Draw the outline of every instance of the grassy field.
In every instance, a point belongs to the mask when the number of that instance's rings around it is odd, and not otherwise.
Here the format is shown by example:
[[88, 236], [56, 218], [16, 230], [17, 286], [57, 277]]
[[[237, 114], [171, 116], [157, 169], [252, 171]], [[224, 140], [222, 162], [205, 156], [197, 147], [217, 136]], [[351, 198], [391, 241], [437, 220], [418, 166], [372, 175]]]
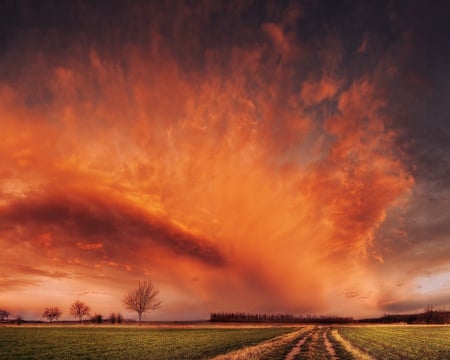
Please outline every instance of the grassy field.
[[377, 359], [393, 360], [400, 359], [419, 360], [434, 359], [450, 359], [450, 326], [363, 326], [361, 327], [339, 327], [338, 332], [349, 342]]
[[114, 359], [205, 359], [246, 346], [253, 345], [274, 337], [292, 332], [292, 328], [281, 327], [245, 328], [169, 329], [126, 327], [80, 327], [76, 326], [56, 327], [49, 326], [35, 327], [23, 326], [25, 327], [6, 327], [0, 328], [0, 359]]
[[271, 360], [283, 359], [292, 352], [291, 360], [313, 359], [317, 360], [338, 358], [342, 360], [363, 359], [384, 359], [388, 360], [401, 359], [417, 360], [436, 359], [450, 359], [450, 326], [319, 326], [285, 327], [237, 325], [215, 326], [173, 326], [169, 327], [157, 326], [83, 326], [73, 325], [63, 326], [46, 325], [42, 326], [10, 326], [0, 327], [0, 359], [199, 359], [210, 359], [222, 354], [215, 360], [246, 360], [250, 359]]

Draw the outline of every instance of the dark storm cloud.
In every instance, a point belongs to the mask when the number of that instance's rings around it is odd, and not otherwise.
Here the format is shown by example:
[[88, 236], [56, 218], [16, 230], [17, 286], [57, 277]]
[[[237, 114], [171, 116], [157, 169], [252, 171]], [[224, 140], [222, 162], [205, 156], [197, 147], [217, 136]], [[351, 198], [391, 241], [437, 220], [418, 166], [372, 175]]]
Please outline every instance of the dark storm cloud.
[[450, 294], [447, 292], [442, 292], [431, 295], [416, 295], [414, 299], [404, 299], [400, 300], [383, 302], [382, 300], [380, 303], [380, 309], [390, 313], [420, 312], [424, 311], [426, 307], [432, 305], [434, 308], [439, 309], [443, 306], [448, 306], [450, 303]]
[[[393, 115], [389, 124], [396, 132], [396, 141], [404, 162], [408, 167], [416, 183], [409, 201], [396, 225], [401, 236], [385, 234], [389, 242], [384, 244], [392, 253], [385, 264], [402, 278], [408, 278], [410, 273], [422, 273], [428, 271], [439, 273], [448, 269], [450, 224], [449, 200], [450, 196], [450, 100], [450, 47], [447, 42], [450, 37], [450, 28], [447, 15], [450, 11], [450, 2], [438, 1], [432, 4], [417, 1], [413, 2], [392, 2], [388, 9], [396, 39], [388, 45], [384, 61], [395, 75], [390, 80], [381, 75], [385, 90], [392, 99], [387, 108], [388, 113]], [[404, 311], [421, 310], [427, 304], [449, 304], [448, 296], [416, 297], [410, 294], [411, 301], [397, 300], [385, 306], [387, 311]], [[379, 243], [384, 243], [380, 236]]]
[[450, 135], [450, 104], [448, 100], [450, 93], [450, 48], [447, 41], [450, 36], [450, 29], [447, 16], [450, 10], [450, 3], [443, 1], [437, 1], [431, 5], [420, 1], [408, 2], [391, 2], [388, 9], [391, 19], [391, 26], [395, 35], [386, 48], [385, 61], [391, 62], [392, 70], [396, 74], [390, 82], [384, 79], [387, 93], [394, 99], [389, 105], [389, 109], [395, 113], [391, 125], [399, 130], [397, 139], [401, 148], [406, 152], [405, 156], [417, 180], [436, 184], [440, 183], [439, 187], [449, 188], [448, 175], [450, 167], [449, 157]]
[[[146, 215], [131, 206], [103, 200], [94, 195], [69, 196], [60, 194], [52, 194], [45, 196], [37, 196], [24, 201], [18, 200], [0, 208], [0, 228], [8, 230], [18, 226], [33, 228], [35, 232], [55, 231], [60, 237], [53, 246], [73, 246], [83, 250], [89, 250], [104, 249], [105, 253], [114, 258], [125, 252], [149, 249], [153, 247], [166, 249], [175, 254], [183, 256], [188, 256], [210, 265], [219, 266], [224, 264], [225, 260], [217, 249], [207, 241], [179, 228], [175, 225], [166, 220], [157, 218], [156, 216]], [[75, 245], [71, 243], [72, 239], [92, 239], [93, 243], [85, 243], [78, 241]]]
[[[0, 287], [5, 290], [17, 290], [31, 286], [39, 286], [40, 282], [35, 280], [32, 280], [12, 278], [2, 276], [1, 278], [0, 276]], [[25, 275], [29, 275], [28, 273], [24, 273]]]
[[[263, 23], [273, 21], [280, 18], [285, 1], [279, 3], [246, 1], [187, 1], [169, 0], [164, 2], [137, 0], [128, 2], [120, 1], [63, 1], [46, 0], [37, 2], [25, 0], [23, 1], [5, 1], [0, 15], [2, 30], [0, 54], [8, 57], [7, 64], [11, 64], [11, 60], [23, 61], [23, 52], [33, 50], [57, 55], [68, 51], [72, 44], [95, 48], [103, 55], [117, 57], [117, 63], [127, 69], [126, 51], [130, 46], [139, 45], [144, 52], [152, 48], [156, 48], [167, 57], [176, 58], [182, 68], [189, 71], [202, 69], [205, 64], [205, 50], [230, 49], [234, 46], [242, 46], [262, 39], [262, 35], [257, 31]], [[158, 39], [152, 38], [157, 33]], [[56, 55], [53, 61], [58, 61]]]
[[68, 278], [72, 275], [70, 273], [62, 271], [50, 271], [42, 268], [34, 267], [29, 265], [13, 264], [9, 264], [12, 273], [16, 274], [21, 274], [31, 276], [39, 276], [51, 278]]

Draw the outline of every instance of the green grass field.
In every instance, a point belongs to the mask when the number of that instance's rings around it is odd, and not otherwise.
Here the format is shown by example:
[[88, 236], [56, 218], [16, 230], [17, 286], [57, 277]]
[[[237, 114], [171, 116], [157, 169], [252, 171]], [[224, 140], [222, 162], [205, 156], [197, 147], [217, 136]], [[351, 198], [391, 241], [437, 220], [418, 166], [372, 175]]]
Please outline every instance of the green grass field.
[[259, 328], [233, 328], [165, 329], [126, 327], [80, 327], [76, 326], [56, 327], [49, 326], [35, 327], [23, 326], [25, 327], [6, 327], [0, 328], [0, 359], [159, 359], [206, 359], [244, 346], [253, 345], [265, 340], [293, 331], [292, 328], [271, 327]]
[[[172, 328], [124, 326], [80, 326], [76, 325], [60, 326], [49, 325], [39, 326], [32, 326], [0, 327], [0, 359], [178, 359], [209, 359], [215, 356], [248, 346], [259, 344], [266, 340], [298, 330], [300, 327], [253, 327], [244, 325], [233, 327], [196, 327], [186, 328], [174, 326]], [[358, 349], [376, 359], [441, 360], [450, 360], [450, 326], [410, 326], [316, 326], [302, 327], [300, 332], [294, 333], [281, 345], [273, 346], [256, 358], [266, 360], [283, 360], [293, 347], [301, 339], [305, 339], [294, 360], [309, 359], [321, 360], [330, 359], [333, 352], [342, 360], [358, 359]]]
[[445, 360], [450, 359], [450, 326], [364, 326], [362, 327], [339, 327], [338, 330], [340, 334], [352, 344], [373, 356], [377, 359], [390, 360], [402, 359], [415, 360]]

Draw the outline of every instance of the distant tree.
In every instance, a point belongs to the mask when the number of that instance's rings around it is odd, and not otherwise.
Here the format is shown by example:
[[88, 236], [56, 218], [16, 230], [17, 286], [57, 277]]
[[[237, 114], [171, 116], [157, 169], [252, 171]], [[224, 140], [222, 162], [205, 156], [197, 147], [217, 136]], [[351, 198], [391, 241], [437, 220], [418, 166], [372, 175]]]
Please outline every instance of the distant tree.
[[159, 290], [155, 288], [151, 281], [139, 281], [137, 287], [129, 292], [130, 293], [123, 298], [123, 303], [128, 310], [135, 311], [138, 313], [139, 320], [139, 324], [141, 324], [142, 314], [149, 310], [155, 310], [161, 307], [161, 302], [158, 298]]
[[2, 321], [7, 320], [10, 314], [9, 312], [3, 309], [0, 309], [0, 321]]
[[78, 300], [71, 305], [70, 310], [70, 314], [77, 318], [81, 324], [84, 316], [89, 316], [90, 310], [91, 310], [89, 306], [83, 302], [82, 302]]
[[115, 313], [111, 313], [110, 316], [110, 320], [111, 324], [115, 324], [117, 320]]
[[62, 313], [58, 307], [46, 307], [44, 311], [43, 312], [42, 317], [47, 319], [50, 323], [51, 322], [54, 320], [58, 320]]
[[99, 324], [103, 323], [103, 316], [100, 314], [95, 314], [92, 318], [92, 322], [95, 323]]
[[18, 315], [16, 319], [16, 323], [17, 325], [21, 325], [24, 321], [20, 315]]
[[116, 321], [117, 319], [117, 323], [121, 324], [123, 322], [123, 318], [121, 314], [119, 312], [117, 315]]

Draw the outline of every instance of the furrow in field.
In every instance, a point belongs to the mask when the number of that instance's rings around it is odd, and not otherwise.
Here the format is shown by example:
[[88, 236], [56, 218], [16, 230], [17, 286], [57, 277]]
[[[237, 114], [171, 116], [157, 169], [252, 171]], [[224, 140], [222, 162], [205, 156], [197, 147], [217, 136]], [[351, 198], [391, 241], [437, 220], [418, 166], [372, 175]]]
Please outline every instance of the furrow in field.
[[336, 352], [331, 342], [330, 342], [328, 337], [330, 332], [330, 328], [327, 328], [325, 332], [323, 333], [323, 337], [325, 346], [330, 358], [330, 360], [339, 360], [339, 359], [336, 354]]
[[[292, 359], [299, 360], [330, 360], [331, 358], [330, 352], [325, 342], [326, 336], [328, 329], [327, 327], [319, 326], [314, 329], [314, 330], [302, 345], [300, 351]], [[332, 349], [331, 343], [330, 348]]]
[[345, 339], [339, 334], [338, 330], [334, 329], [333, 331], [332, 329], [332, 335], [336, 341], [340, 343], [344, 348], [347, 351], [356, 359], [367, 360], [376, 360], [373, 357], [361, 350]]
[[285, 360], [294, 360], [296, 356], [300, 353], [302, 347], [308, 338], [311, 336], [310, 333], [308, 333], [302, 337], [286, 356]]
[[260, 360], [278, 358], [283, 353], [285, 348], [312, 329], [308, 326], [288, 334], [276, 337], [276, 338], [265, 341], [257, 345], [245, 347], [225, 354], [214, 357], [212, 360]]
[[336, 358], [340, 360], [355, 360], [355, 356], [351, 354], [348, 350], [344, 349], [346, 348], [332, 336], [332, 330], [330, 329], [331, 330], [327, 332], [326, 337], [328, 341], [332, 346], [334, 350]]

